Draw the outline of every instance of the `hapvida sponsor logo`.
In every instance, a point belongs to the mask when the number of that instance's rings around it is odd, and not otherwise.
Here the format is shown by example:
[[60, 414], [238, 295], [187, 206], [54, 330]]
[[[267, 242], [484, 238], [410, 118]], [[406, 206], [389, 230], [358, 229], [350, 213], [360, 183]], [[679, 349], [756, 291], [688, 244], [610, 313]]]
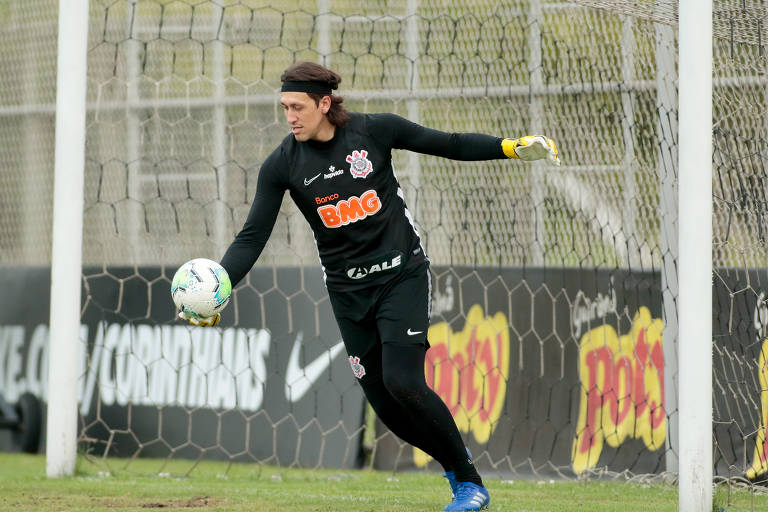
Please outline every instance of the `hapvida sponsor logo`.
[[572, 448], [572, 466], [575, 473], [579, 474], [597, 465], [605, 443], [612, 447], [618, 447], [628, 439], [641, 439], [648, 449], [654, 451], [664, 446], [666, 435], [666, 415], [664, 397], [663, 321], [652, 317], [648, 308], [643, 306], [635, 314], [630, 332], [620, 337], [611, 325], [603, 325], [586, 332], [580, 341], [579, 373], [581, 385], [578, 422]]
[[323, 174], [323, 178], [326, 179], [331, 179], [342, 174], [343, 174], [344, 170], [342, 169], [336, 169], [333, 165], [328, 168], [329, 172], [325, 174]]
[[[428, 384], [443, 400], [449, 408], [460, 431], [471, 434], [478, 443], [483, 444], [487, 442], [499, 421], [504, 405], [509, 375], [510, 350], [509, 325], [506, 316], [500, 312], [487, 317], [480, 305], [475, 304], [468, 311], [464, 327], [455, 333], [447, 322], [441, 322], [430, 326], [427, 334], [431, 347], [427, 353], [425, 364], [426, 379]], [[429, 462], [429, 456], [414, 447], [414, 463], [421, 468]]]

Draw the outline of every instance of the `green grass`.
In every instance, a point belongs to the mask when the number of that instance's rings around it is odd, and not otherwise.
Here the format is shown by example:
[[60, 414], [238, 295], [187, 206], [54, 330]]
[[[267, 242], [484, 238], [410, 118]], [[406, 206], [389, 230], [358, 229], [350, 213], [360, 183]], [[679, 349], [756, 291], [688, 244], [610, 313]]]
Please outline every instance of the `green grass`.
[[[0, 511], [143, 511], [155, 509], [198, 510], [212, 511], [305, 512], [338, 511], [373, 512], [440, 511], [449, 500], [448, 485], [438, 475], [421, 473], [409, 474], [356, 470], [352, 471], [291, 469], [251, 464], [230, 464], [206, 461], [194, 466], [188, 461], [134, 460], [127, 465], [123, 459], [96, 464], [80, 459], [74, 478], [46, 479], [44, 457], [14, 454], [0, 454]], [[644, 485], [622, 482], [533, 481], [485, 479], [493, 499], [489, 510], [544, 512], [587, 511], [593, 512], [677, 511], [676, 487], [665, 485]], [[768, 510], [768, 496], [732, 489], [716, 494], [716, 510]]]

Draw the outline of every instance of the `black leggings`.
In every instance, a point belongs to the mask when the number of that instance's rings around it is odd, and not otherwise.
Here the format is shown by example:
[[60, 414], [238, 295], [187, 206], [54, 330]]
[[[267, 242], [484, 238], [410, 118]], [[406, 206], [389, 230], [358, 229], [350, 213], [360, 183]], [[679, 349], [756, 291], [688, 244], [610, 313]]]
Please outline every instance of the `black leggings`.
[[453, 471], [458, 481], [470, 481], [482, 486], [481, 479], [468, 456], [456, 424], [448, 408], [439, 396], [427, 386], [424, 375], [425, 349], [423, 345], [384, 343], [375, 344], [365, 358], [366, 375], [359, 381], [369, 402], [383, 423], [397, 436], [430, 455], [442, 465], [445, 471]]

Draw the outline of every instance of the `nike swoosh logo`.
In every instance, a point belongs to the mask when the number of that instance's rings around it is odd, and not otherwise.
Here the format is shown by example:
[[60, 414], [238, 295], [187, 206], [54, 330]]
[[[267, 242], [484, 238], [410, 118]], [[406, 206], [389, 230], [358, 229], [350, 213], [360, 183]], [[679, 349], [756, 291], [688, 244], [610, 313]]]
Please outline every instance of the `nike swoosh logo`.
[[286, 399], [290, 402], [296, 402], [302, 398], [329, 367], [333, 360], [344, 348], [343, 341], [340, 341], [302, 368], [299, 364], [299, 357], [301, 350], [303, 339], [303, 333], [299, 331], [290, 354], [286, 371], [285, 382], [285, 393]]
[[305, 178], [304, 179], [304, 184], [305, 186], [309, 186], [313, 181], [320, 177], [322, 173], [318, 173], [317, 175], [309, 179]]
[[423, 333], [423, 331], [413, 331], [409, 328], [408, 327], [407, 334], [411, 336]]

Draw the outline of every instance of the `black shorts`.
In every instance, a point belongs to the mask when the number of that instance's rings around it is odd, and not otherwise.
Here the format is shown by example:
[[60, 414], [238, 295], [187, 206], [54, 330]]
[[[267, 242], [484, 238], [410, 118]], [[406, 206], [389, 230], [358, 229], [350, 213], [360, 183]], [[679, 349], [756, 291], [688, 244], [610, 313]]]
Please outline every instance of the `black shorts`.
[[426, 348], [430, 347], [427, 338], [431, 298], [431, 278], [427, 261], [411, 269], [406, 269], [382, 285], [369, 287], [354, 291], [329, 291], [330, 300], [348, 355], [354, 357], [364, 358], [372, 348], [378, 344], [387, 343], [410, 345], [422, 345]]

